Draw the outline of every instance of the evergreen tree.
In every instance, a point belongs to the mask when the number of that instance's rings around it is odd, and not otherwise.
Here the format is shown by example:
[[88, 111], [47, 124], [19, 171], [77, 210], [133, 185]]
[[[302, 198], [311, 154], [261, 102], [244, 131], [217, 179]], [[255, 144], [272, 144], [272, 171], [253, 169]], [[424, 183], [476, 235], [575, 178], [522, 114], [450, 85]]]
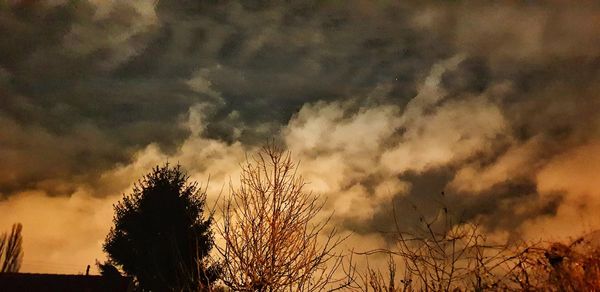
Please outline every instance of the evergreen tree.
[[195, 182], [188, 182], [189, 178], [179, 165], [172, 167], [167, 164], [161, 167], [156, 167], [136, 183], [131, 193], [125, 196], [115, 206], [114, 224], [107, 237], [103, 249], [108, 255], [109, 261], [122, 269], [127, 275], [134, 276], [143, 291], [190, 291], [207, 290], [211, 283], [215, 281], [218, 275], [218, 267], [207, 265], [207, 257], [213, 245], [213, 238], [211, 229], [212, 217], [203, 218], [206, 194]]

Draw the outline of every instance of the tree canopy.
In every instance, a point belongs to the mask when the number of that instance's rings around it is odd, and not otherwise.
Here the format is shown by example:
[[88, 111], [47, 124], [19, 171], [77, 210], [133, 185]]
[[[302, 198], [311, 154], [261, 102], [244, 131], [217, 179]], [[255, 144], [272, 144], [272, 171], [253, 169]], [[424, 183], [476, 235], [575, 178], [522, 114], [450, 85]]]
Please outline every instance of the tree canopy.
[[107, 236], [103, 250], [108, 254], [109, 262], [119, 267], [127, 274], [135, 277], [142, 290], [163, 291], [194, 291], [206, 289], [218, 276], [218, 267], [209, 266], [206, 259], [213, 245], [213, 238], [211, 230], [212, 218], [203, 216], [206, 199], [206, 192], [199, 187], [197, 182], [190, 182], [189, 177], [179, 165], [172, 167], [168, 164], [157, 166], [149, 173], [135, 183], [132, 192], [123, 196], [122, 200], [114, 205], [115, 214], [113, 220], [114, 225]]

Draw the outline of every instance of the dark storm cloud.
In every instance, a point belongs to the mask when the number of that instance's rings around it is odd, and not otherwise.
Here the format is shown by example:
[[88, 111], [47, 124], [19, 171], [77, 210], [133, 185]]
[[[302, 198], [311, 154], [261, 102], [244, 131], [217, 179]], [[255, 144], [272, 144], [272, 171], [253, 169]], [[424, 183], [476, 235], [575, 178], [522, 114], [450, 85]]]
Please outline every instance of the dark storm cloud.
[[[448, 204], [466, 219], [479, 219], [489, 230], [531, 233], [534, 225], [572, 218], [575, 206], [581, 203], [589, 192], [584, 183], [594, 179], [553, 184], [552, 179], [569, 167], [579, 173], [587, 169], [584, 159], [569, 165], [569, 158], [597, 154], [594, 144], [600, 136], [600, 97], [600, 60], [599, 5], [591, 1], [570, 5], [547, 2], [499, 3], [487, 5], [461, 2], [403, 3], [392, 1], [309, 1], [282, 3], [273, 1], [100, 1], [2, 1], [0, 8], [0, 196], [14, 199], [25, 190], [74, 197], [83, 189], [99, 197], [121, 192], [128, 184], [110, 179], [131, 177], [151, 164], [170, 157], [185, 164], [194, 173], [218, 173], [217, 178], [236, 171], [236, 158], [272, 137], [284, 142], [299, 160], [312, 189], [328, 198], [327, 208], [336, 210], [336, 222], [363, 235], [391, 228], [389, 201], [407, 199], [423, 206], [425, 214], [435, 209], [427, 203], [445, 189]], [[418, 218], [407, 215], [405, 222]]]
[[[80, 146], [61, 150], [28, 141], [21, 148], [10, 150], [23, 154], [35, 152], [62, 160], [48, 163], [62, 171], [54, 172], [56, 180], [85, 168], [90, 173], [103, 170], [112, 163], [126, 161], [133, 151], [152, 142], [171, 147], [180, 143], [186, 134], [177, 124], [193, 103], [211, 102], [216, 108], [208, 126], [208, 136], [229, 140], [239, 139], [252, 143], [259, 142], [272, 135], [306, 102], [344, 98], [369, 92], [381, 82], [397, 79], [394, 98], [407, 100], [414, 91], [414, 80], [438, 58], [450, 54], [441, 47], [436, 49], [430, 40], [418, 36], [416, 32], [403, 28], [408, 20], [402, 9], [394, 7], [390, 13], [376, 7], [370, 12], [359, 12], [364, 2], [344, 7], [331, 4], [264, 5], [232, 2], [212, 5], [186, 1], [134, 2], [71, 1], [67, 3], [30, 2], [6, 7], [2, 12], [2, 32], [6, 37], [0, 46], [3, 75], [2, 96], [2, 115], [24, 131], [39, 131], [58, 140], [65, 138], [79, 141]], [[22, 170], [30, 173], [5, 183], [4, 188], [20, 187], [24, 182], [31, 184], [44, 179], [40, 171]], [[91, 128], [90, 135], [104, 144], [78, 137], [81, 127]], [[73, 159], [72, 155], [85, 156], [85, 160]], [[194, 82], [206, 83], [194, 86]]]
[[[430, 80], [432, 90], [427, 88], [426, 71], [419, 71], [419, 82], [426, 83], [420, 89], [412, 83], [422, 97], [415, 97], [408, 105], [389, 96], [397, 94], [391, 81], [377, 104], [397, 109], [397, 115], [387, 116], [379, 106], [368, 105], [350, 113], [347, 105], [331, 104], [335, 110], [317, 110], [326, 104], [320, 104], [300, 114], [291, 132], [290, 144], [305, 143], [291, 148], [305, 153], [304, 160], [314, 159], [307, 153], [322, 152], [308, 166], [330, 165], [317, 160], [333, 160], [342, 165], [335, 169], [350, 178], [341, 181], [334, 197], [346, 199], [342, 220], [350, 228], [360, 233], [394, 229], [387, 203], [390, 195], [379, 198], [375, 189], [387, 186], [394, 176], [408, 185], [397, 184], [388, 191], [400, 202], [398, 208], [404, 227], [414, 226], [418, 216], [403, 211], [411, 209], [407, 202], [414, 202], [425, 215], [431, 215], [438, 207], [433, 201], [442, 189], [446, 191], [445, 201], [463, 220], [478, 220], [491, 231], [538, 234], [529, 226], [546, 222], [572, 220], [571, 210], [577, 205], [596, 205], [598, 194], [586, 189], [586, 196], [582, 197], [566, 187], [544, 188], [545, 178], [540, 176], [559, 155], [570, 153], [574, 147], [595, 143], [599, 137], [600, 121], [595, 113], [600, 107], [600, 99], [597, 94], [600, 75], [597, 4], [588, 3], [568, 7], [550, 4], [465, 5], [440, 3], [413, 7], [411, 28], [451, 55], [462, 56], [457, 62], [443, 63], [449, 58], [438, 55], [437, 64], [441, 64], [441, 75]], [[311, 136], [311, 119], [321, 119], [325, 129], [317, 139], [305, 141], [296, 138]], [[344, 134], [342, 129], [359, 120], [375, 134], [353, 131]], [[346, 135], [347, 146], [340, 148], [326, 146], [337, 134]], [[393, 133], [379, 131], [384, 122], [365, 122], [366, 117], [384, 117]], [[360, 133], [367, 139], [374, 139], [379, 146], [370, 149], [356, 141]], [[591, 209], [585, 207], [579, 224], [590, 224]], [[367, 155], [369, 162], [357, 167], [352, 161]], [[340, 149], [356, 146], [361, 144], [365, 152], [353, 152]], [[599, 155], [591, 146], [580, 152], [592, 156]], [[435, 76], [436, 67], [429, 64], [425, 67]], [[553, 234], [565, 234], [565, 230], [558, 227]], [[358, 200], [354, 194], [358, 191], [366, 194]], [[312, 178], [318, 180], [327, 174], [322, 172]], [[381, 170], [381, 164], [387, 165], [389, 173]], [[385, 80], [376, 84], [384, 88]], [[583, 175], [575, 170], [571, 176]], [[366, 114], [371, 110], [380, 114]]]

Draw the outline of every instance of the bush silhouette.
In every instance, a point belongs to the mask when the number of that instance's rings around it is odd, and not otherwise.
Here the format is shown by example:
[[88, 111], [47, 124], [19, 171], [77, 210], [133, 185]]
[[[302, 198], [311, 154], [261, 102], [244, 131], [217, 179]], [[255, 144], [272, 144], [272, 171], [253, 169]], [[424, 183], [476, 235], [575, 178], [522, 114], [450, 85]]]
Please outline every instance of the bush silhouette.
[[107, 237], [103, 250], [108, 254], [109, 262], [119, 267], [127, 274], [135, 277], [141, 290], [162, 291], [190, 291], [207, 290], [210, 285], [218, 277], [218, 270], [215, 266], [209, 267], [206, 258], [214, 244], [211, 231], [212, 217], [203, 218], [206, 194], [195, 182], [188, 182], [189, 178], [179, 165], [171, 167], [167, 164], [156, 167], [135, 184], [131, 193], [125, 196], [115, 206], [114, 224]]

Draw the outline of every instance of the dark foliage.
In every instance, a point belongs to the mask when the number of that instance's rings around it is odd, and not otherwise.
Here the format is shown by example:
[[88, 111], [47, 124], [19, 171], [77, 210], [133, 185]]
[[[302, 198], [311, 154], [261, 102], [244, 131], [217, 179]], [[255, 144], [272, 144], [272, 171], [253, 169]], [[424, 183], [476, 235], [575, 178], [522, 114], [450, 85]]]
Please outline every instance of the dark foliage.
[[99, 262], [95, 262], [101, 275], [108, 278], [118, 278], [122, 276], [120, 272], [111, 262], [108, 261], [103, 263]]
[[203, 218], [206, 195], [198, 186], [197, 182], [188, 182], [189, 178], [179, 165], [172, 167], [167, 164], [161, 167], [156, 167], [136, 183], [130, 195], [124, 195], [122, 200], [115, 205], [114, 225], [111, 229], [104, 245], [104, 251], [109, 255], [109, 261], [119, 267], [128, 275], [135, 277], [141, 290], [162, 291], [192, 291], [205, 290], [218, 277], [218, 268], [208, 265], [206, 259], [213, 245], [213, 239], [211, 230], [212, 218]]

